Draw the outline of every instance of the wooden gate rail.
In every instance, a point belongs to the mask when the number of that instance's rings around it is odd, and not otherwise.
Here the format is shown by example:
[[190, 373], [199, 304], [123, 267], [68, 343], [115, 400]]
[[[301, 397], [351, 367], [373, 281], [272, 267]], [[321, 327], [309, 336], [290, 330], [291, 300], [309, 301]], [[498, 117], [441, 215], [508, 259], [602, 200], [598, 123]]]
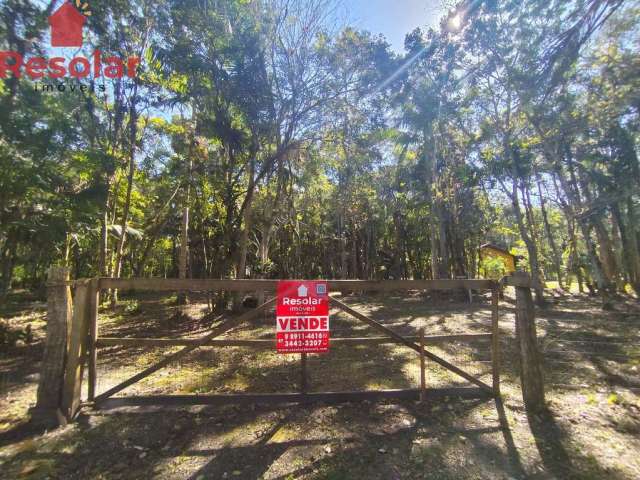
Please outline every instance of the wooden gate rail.
[[[237, 280], [215, 279], [173, 279], [151, 278], [136, 278], [120, 279], [104, 277], [98, 279], [100, 289], [109, 289], [147, 291], [209, 291], [222, 290], [232, 292], [265, 291], [276, 291], [278, 280], [261, 280], [245, 279]], [[327, 280], [329, 291], [378, 291], [383, 292], [409, 290], [445, 290], [462, 289], [491, 290], [498, 287], [498, 282], [487, 279], [456, 279], [448, 280]]]
[[[255, 309], [215, 327], [209, 334], [195, 339], [101, 338], [97, 336], [97, 325], [91, 329], [89, 364], [89, 401], [102, 408], [106, 403], [124, 405], [128, 399], [110, 397], [116, 394], [200, 347], [209, 346], [247, 346], [257, 348], [273, 348], [275, 340], [221, 340], [215, 338], [246, 321], [255, 317], [275, 303], [272, 299]], [[361, 321], [381, 331], [387, 337], [351, 338], [339, 338], [330, 340], [332, 344], [373, 344], [396, 343], [405, 345], [420, 354], [422, 366], [426, 357], [480, 388], [464, 388], [467, 394], [477, 396], [482, 394], [497, 395], [499, 382], [494, 378], [492, 387], [424, 348], [428, 344], [432, 345], [457, 340], [469, 340], [492, 339], [492, 376], [499, 375], [496, 346], [497, 328], [492, 328], [492, 334], [478, 334], [443, 335], [424, 338], [420, 344], [416, 343], [416, 337], [405, 337], [374, 320], [358, 312], [330, 295], [330, 303]], [[95, 397], [96, 367], [96, 352], [98, 347], [110, 345], [151, 347], [156, 346], [182, 346], [183, 349], [165, 358]], [[237, 292], [248, 291], [273, 291], [277, 288], [278, 280], [209, 280], [187, 279], [123, 279], [101, 278], [91, 283], [97, 291], [109, 288], [124, 290], [128, 289], [162, 291], [224, 290]], [[497, 297], [498, 282], [490, 280], [457, 279], [453, 280], [404, 280], [392, 281], [336, 280], [328, 281], [329, 291], [381, 291], [473, 289], [482, 290], [489, 289], [493, 292], [492, 299]], [[234, 402], [241, 398], [256, 401], [290, 402], [293, 398], [304, 402], [315, 398], [330, 401], [341, 398], [373, 398], [404, 395], [412, 398], [419, 391], [414, 389], [355, 392], [307, 392], [307, 380], [306, 357], [301, 355], [301, 393], [281, 394], [194, 395], [194, 402], [201, 403]], [[447, 391], [449, 395], [460, 395], [460, 389], [426, 389], [422, 384], [419, 399], [426, 395], [434, 396], [436, 391]], [[147, 404], [153, 400], [133, 396], [128, 404]], [[492, 304], [492, 317], [497, 327], [497, 304]], [[166, 403], [169, 396], [151, 396], [161, 403]], [[220, 396], [220, 400], [212, 399]]]
[[[249, 320], [273, 304], [274, 299], [255, 309], [217, 327], [209, 334], [197, 339], [123, 339], [94, 337], [92, 344], [93, 357], [98, 346], [113, 345], [144, 346], [183, 346], [182, 350], [171, 355], [108, 390], [94, 398], [95, 384], [89, 386], [89, 400], [101, 405], [110, 397], [200, 347], [209, 346], [250, 346], [256, 348], [274, 347], [274, 340], [218, 340], [214, 338], [245, 321]], [[426, 357], [477, 386], [486, 393], [497, 394], [498, 382], [494, 379], [492, 387], [424, 348], [425, 343], [434, 344], [455, 340], [473, 340], [494, 338], [496, 333], [435, 336], [427, 339], [421, 338], [420, 346], [413, 337], [405, 337], [374, 320], [354, 310], [334, 297], [330, 297], [331, 304], [386, 334], [386, 337], [366, 338], [344, 338], [332, 339], [332, 344], [366, 344], [399, 343], [413, 349], [421, 355], [421, 366]], [[418, 288], [470, 288], [470, 284], [477, 288], [492, 287], [492, 292], [497, 292], [497, 284], [491, 281], [462, 279], [451, 281], [392, 281], [388, 282], [366, 281], [328, 281], [330, 291], [354, 287], [358, 290], [390, 290]], [[221, 280], [197, 280], [198, 288], [210, 289], [214, 287], [240, 290], [275, 289], [278, 281], [266, 280], [241, 280], [237, 281]], [[124, 289], [131, 285], [131, 279], [112, 281], [115, 279], [100, 279], [98, 287]], [[301, 393], [291, 395], [307, 395], [307, 374], [306, 357], [303, 353], [301, 357]], [[139, 282], [133, 278], [133, 283], [138, 291], [141, 285], [155, 290], [160, 287], [156, 279], [145, 279]], [[170, 280], [166, 282], [174, 289], [179, 287], [193, 289], [194, 280], [184, 279], [177, 282]], [[492, 348], [493, 376], [497, 373], [495, 349]], [[492, 318], [497, 318], [497, 305], [492, 305], [494, 314]], [[95, 372], [89, 377], [95, 382]], [[423, 385], [421, 399], [426, 390]], [[341, 392], [333, 392], [334, 396]]]
[[[127, 338], [113, 337], [98, 337], [96, 343], [97, 347], [123, 346], [128, 347], [163, 347], [186, 346], [196, 344], [200, 339], [170, 338], [149, 338], [131, 337]], [[201, 346], [214, 347], [246, 347], [254, 349], [274, 349], [276, 345], [276, 339], [213, 339]], [[494, 336], [490, 332], [480, 334], [465, 334], [447, 335], [425, 336], [423, 341], [428, 345], [436, 345], [456, 341], [463, 341], [470, 342], [490, 339]], [[376, 345], [395, 344], [402, 343], [392, 337], [344, 337], [330, 338], [331, 345]], [[405, 339], [414, 342], [419, 340], [419, 336], [406, 336]]]
[[[391, 343], [402, 344], [416, 351], [421, 357], [421, 364], [428, 358], [478, 387], [438, 389], [426, 388], [423, 381], [420, 389], [366, 391], [362, 392], [307, 392], [306, 359], [301, 355], [302, 393], [268, 394], [205, 395], [183, 396], [112, 397], [114, 395], [200, 347], [247, 347], [259, 349], [273, 348], [275, 340], [262, 340], [220, 339], [216, 338], [273, 306], [275, 299], [270, 300], [257, 308], [232, 319], [227, 319], [202, 337], [169, 339], [100, 337], [98, 327], [98, 300], [100, 291], [108, 289], [169, 292], [184, 291], [275, 292], [279, 280], [158, 279], [136, 278], [128, 279], [96, 278], [74, 282], [76, 287], [73, 317], [65, 376], [63, 404], [67, 418], [73, 418], [79, 411], [82, 373], [85, 362], [88, 369], [88, 400], [97, 406], [116, 405], [144, 405], [154, 403], [167, 404], [173, 402], [207, 404], [238, 402], [345, 401], [381, 398], [424, 398], [425, 392], [430, 399], [439, 395], [458, 396], [482, 396], [499, 394], [498, 309], [498, 283], [492, 280], [457, 279], [453, 280], [400, 280], [382, 281], [360, 280], [331, 280], [327, 281], [330, 292], [384, 292], [418, 290], [439, 290], [468, 289], [492, 292], [492, 333], [429, 336], [419, 343], [417, 336], [403, 336], [352, 308], [334, 297], [330, 297], [331, 304], [383, 333], [384, 337], [348, 338], [335, 338], [330, 341], [335, 345], [379, 345]], [[164, 347], [181, 346], [181, 350], [165, 357], [160, 361], [96, 396], [97, 368], [97, 348], [107, 346], [152, 347]], [[493, 386], [489, 385], [429, 351], [424, 346], [456, 341], [491, 340]], [[222, 314], [215, 322], [226, 317]]]
[[[330, 341], [337, 345], [378, 345], [399, 342], [418, 352], [423, 360], [427, 357], [479, 386], [468, 388], [429, 389], [422, 380], [420, 389], [367, 391], [363, 392], [334, 392], [210, 395], [185, 396], [176, 395], [109, 397], [197, 348], [206, 346], [221, 347], [232, 346], [256, 348], [273, 348], [273, 340], [239, 340], [215, 338], [272, 306], [274, 299], [237, 318], [228, 320], [200, 338], [159, 339], [145, 338], [100, 338], [98, 328], [98, 295], [101, 290], [110, 289], [148, 291], [204, 291], [225, 290], [230, 292], [275, 291], [278, 280], [123, 279], [101, 278], [68, 281], [68, 270], [56, 272], [53, 267], [49, 274], [48, 297], [47, 348], [44, 361], [57, 365], [44, 365], [39, 383], [39, 399], [32, 419], [43, 418], [48, 422], [57, 417], [60, 422], [74, 418], [80, 407], [81, 385], [85, 364], [88, 369], [88, 397], [103, 406], [118, 405], [255, 403], [314, 401], [355, 401], [361, 399], [390, 398], [424, 398], [420, 393], [426, 392], [430, 398], [440, 396], [498, 396], [500, 387], [500, 370], [498, 293], [500, 287], [511, 286], [516, 288], [516, 346], [519, 356], [523, 399], [528, 411], [538, 413], [546, 409], [541, 356], [537, 346], [534, 309], [530, 291], [535, 285], [526, 273], [518, 272], [499, 281], [462, 279], [448, 280], [406, 280], [384, 281], [356, 280], [328, 280], [329, 290], [342, 292], [470, 289], [491, 292], [491, 333], [431, 336], [418, 343], [415, 336], [402, 336], [332, 297], [333, 304], [384, 333], [386, 337], [348, 338], [335, 338]], [[182, 349], [98, 396], [95, 396], [97, 348], [114, 345], [149, 347], [182, 346]], [[492, 387], [470, 376], [427, 350], [424, 346], [453, 341], [470, 341], [491, 339]], [[75, 286], [73, 298], [69, 286]], [[303, 362], [302, 374], [306, 375]]]
[[[100, 409], [106, 409], [130, 406], [142, 406], [161, 405], [165, 406], [249, 404], [272, 404], [318, 402], [332, 403], [356, 402], [365, 400], [372, 401], [386, 399], [397, 399], [418, 400], [420, 396], [420, 389], [395, 389], [368, 391], [293, 393], [245, 394], [193, 395], [157, 395], [133, 396], [109, 398], [101, 402]], [[452, 387], [450, 388], [427, 388], [425, 391], [427, 398], [431, 399], [448, 397], [469, 398], [492, 398], [491, 394], [480, 388], [460, 387]]]

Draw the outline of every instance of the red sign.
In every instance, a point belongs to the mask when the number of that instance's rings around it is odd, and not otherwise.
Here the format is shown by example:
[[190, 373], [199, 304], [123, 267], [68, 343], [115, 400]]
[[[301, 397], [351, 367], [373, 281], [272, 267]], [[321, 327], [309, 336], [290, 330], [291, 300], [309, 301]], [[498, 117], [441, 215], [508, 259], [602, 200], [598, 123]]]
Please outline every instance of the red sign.
[[329, 343], [329, 302], [327, 281], [279, 281], [277, 289], [276, 324], [277, 346], [277, 352], [282, 353], [320, 353], [328, 351]]

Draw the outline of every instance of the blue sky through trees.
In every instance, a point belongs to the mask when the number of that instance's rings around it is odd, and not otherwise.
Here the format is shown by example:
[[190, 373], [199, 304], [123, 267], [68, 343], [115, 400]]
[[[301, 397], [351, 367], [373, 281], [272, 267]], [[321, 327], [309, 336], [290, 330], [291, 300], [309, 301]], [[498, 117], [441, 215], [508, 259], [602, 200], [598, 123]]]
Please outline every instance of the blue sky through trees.
[[402, 52], [404, 48], [404, 41], [405, 35], [418, 27], [425, 28], [437, 25], [440, 17], [445, 13], [440, 0], [348, 0], [343, 4], [347, 12], [347, 16], [351, 23], [360, 28], [368, 30], [375, 34], [379, 33], [383, 34], [396, 52]]

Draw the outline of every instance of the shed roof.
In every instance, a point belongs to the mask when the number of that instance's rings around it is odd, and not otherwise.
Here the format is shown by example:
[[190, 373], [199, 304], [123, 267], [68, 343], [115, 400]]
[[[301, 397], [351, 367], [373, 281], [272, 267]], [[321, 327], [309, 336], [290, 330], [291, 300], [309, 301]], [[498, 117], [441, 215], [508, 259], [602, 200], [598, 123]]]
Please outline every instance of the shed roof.
[[515, 258], [517, 258], [517, 256], [512, 254], [506, 249], [497, 245], [490, 243], [486, 243], [480, 246], [481, 249], [486, 248], [488, 248], [499, 251], [503, 253], [511, 256]]

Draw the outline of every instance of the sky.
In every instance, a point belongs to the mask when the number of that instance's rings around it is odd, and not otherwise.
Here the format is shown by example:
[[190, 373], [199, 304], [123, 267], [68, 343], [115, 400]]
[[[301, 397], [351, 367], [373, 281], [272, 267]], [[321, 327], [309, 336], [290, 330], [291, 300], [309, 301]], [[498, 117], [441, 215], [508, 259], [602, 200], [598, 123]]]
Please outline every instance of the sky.
[[423, 28], [437, 25], [440, 17], [445, 13], [441, 8], [441, 0], [344, 0], [343, 7], [346, 11], [348, 23], [358, 28], [368, 30], [373, 33], [382, 33], [395, 51], [399, 53], [404, 52], [404, 41], [405, 35], [417, 27]]

